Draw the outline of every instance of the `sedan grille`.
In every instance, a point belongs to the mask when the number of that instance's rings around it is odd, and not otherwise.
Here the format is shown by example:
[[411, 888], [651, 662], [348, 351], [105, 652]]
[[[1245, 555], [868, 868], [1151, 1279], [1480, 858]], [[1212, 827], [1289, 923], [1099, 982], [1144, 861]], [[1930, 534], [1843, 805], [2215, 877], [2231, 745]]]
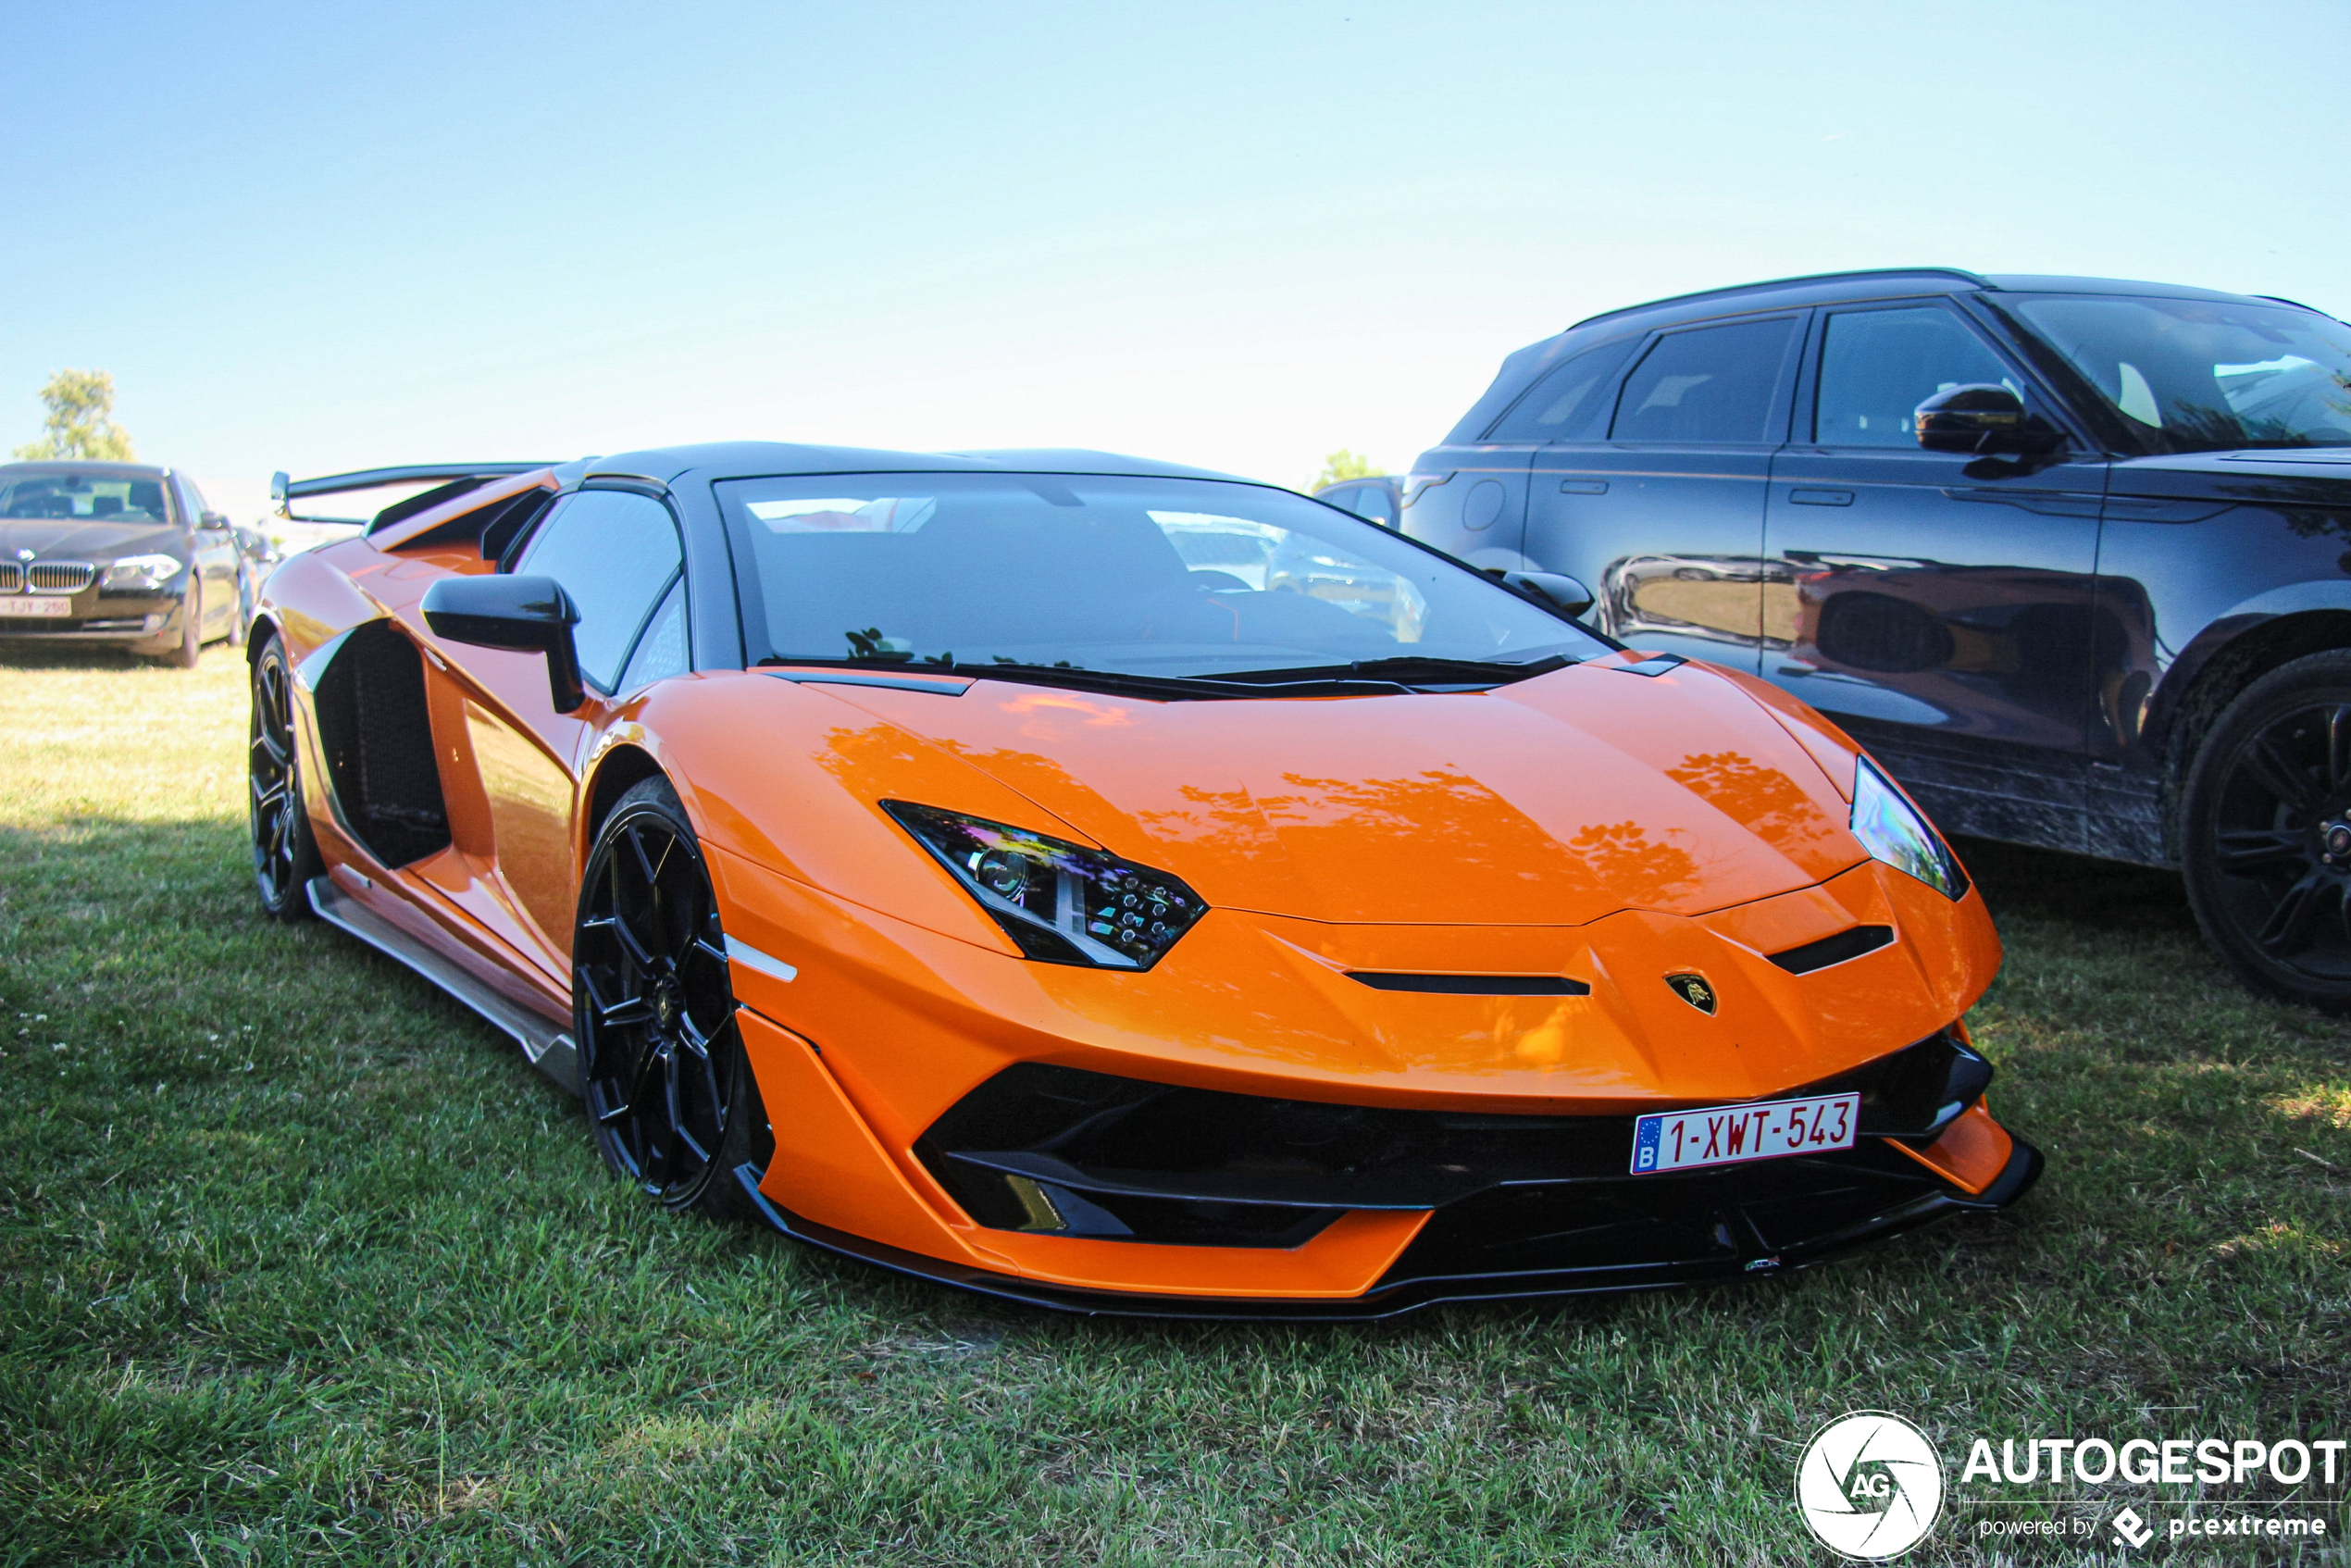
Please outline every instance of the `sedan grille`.
[[37, 593], [72, 593], [88, 587], [94, 578], [96, 568], [90, 563], [55, 562], [35, 562], [26, 569], [29, 591]]
[[0, 563], [0, 592], [17, 592], [22, 589], [22, 569], [16, 562]]

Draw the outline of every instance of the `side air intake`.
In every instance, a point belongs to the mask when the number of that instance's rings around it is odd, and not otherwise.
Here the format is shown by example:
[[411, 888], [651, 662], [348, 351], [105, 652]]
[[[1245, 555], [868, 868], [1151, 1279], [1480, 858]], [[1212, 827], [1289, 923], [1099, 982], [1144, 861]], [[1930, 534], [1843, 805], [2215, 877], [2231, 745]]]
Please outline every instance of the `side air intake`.
[[416, 645], [382, 620], [358, 627], [346, 637], [316, 687], [316, 712], [334, 803], [344, 825], [385, 866], [399, 867], [438, 852], [451, 842], [437, 766], [421, 664]]

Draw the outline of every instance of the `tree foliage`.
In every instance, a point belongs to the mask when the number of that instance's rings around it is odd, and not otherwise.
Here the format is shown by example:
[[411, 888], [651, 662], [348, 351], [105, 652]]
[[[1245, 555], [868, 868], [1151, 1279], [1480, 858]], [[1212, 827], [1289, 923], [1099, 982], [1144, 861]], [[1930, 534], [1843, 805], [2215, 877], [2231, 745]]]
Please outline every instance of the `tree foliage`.
[[131, 437], [111, 420], [115, 393], [111, 374], [101, 370], [85, 371], [68, 369], [56, 372], [39, 394], [48, 410], [41, 440], [14, 449], [16, 458], [31, 460], [73, 458], [128, 461], [135, 457]]
[[1358, 454], [1345, 447], [1326, 455], [1323, 471], [1312, 487], [1312, 492], [1318, 492], [1328, 486], [1347, 480], [1378, 476], [1383, 471], [1369, 457]]

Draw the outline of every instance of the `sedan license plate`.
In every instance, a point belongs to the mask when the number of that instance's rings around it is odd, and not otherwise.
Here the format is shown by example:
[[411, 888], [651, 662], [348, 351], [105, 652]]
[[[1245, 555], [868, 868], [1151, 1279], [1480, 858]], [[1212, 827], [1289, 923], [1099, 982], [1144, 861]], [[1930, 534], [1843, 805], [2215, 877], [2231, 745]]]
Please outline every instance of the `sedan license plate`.
[[0, 617], [68, 618], [72, 614], [72, 600], [67, 596], [21, 596], [18, 597], [0, 597]]
[[1631, 1166], [1633, 1175], [1717, 1165], [1854, 1147], [1858, 1116], [1859, 1093], [1844, 1094], [1694, 1110], [1642, 1116], [1636, 1123]]

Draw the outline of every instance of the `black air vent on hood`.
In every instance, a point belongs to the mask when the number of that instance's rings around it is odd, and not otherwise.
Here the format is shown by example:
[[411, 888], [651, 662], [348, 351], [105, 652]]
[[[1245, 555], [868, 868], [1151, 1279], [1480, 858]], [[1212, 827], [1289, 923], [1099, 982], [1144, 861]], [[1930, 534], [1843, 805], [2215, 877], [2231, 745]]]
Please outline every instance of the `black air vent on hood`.
[[1770, 962], [1792, 974], [1801, 975], [1849, 960], [1888, 944], [1895, 939], [1892, 927], [1865, 924], [1813, 942], [1770, 955]]
[[1350, 977], [1375, 989], [1394, 991], [1464, 995], [1579, 996], [1590, 994], [1589, 984], [1561, 976], [1434, 974], [1349, 971]]

